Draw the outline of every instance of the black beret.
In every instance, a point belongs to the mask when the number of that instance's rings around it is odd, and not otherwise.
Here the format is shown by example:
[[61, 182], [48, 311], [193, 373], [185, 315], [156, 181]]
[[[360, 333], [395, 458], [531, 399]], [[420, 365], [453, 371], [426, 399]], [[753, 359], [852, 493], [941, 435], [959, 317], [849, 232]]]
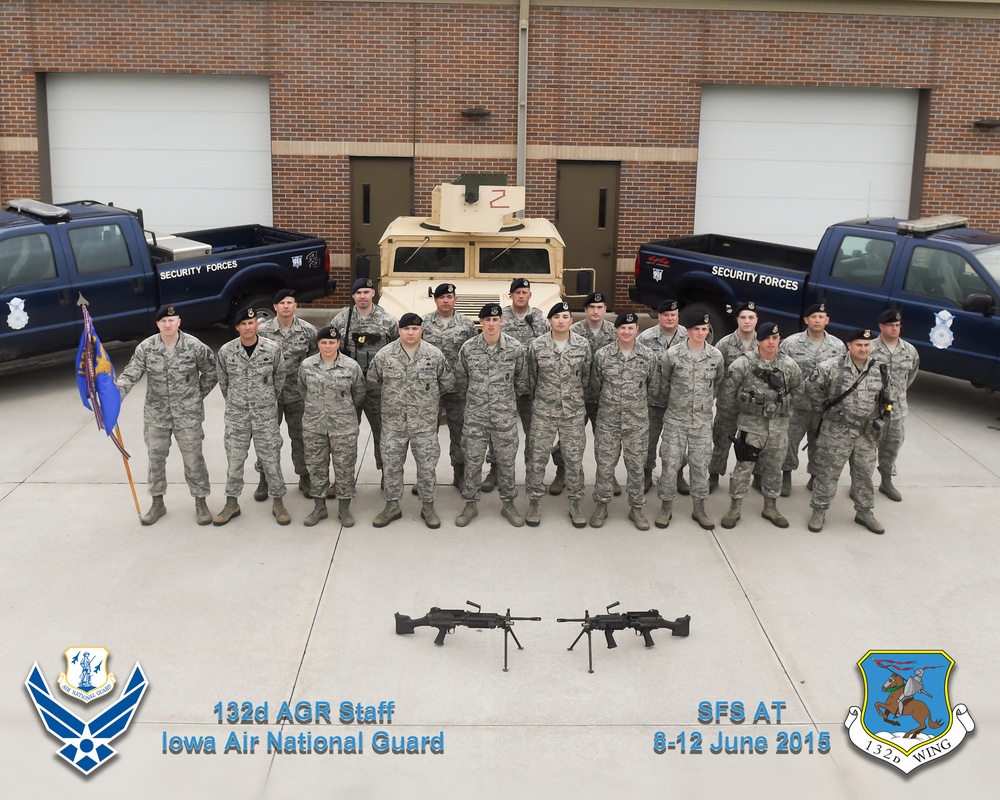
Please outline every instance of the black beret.
[[902, 318], [901, 312], [897, 309], [887, 309], [880, 314], [878, 320], [879, 324], [887, 324], [901, 322]]
[[777, 324], [773, 322], [761, 322], [756, 329], [756, 338], [759, 342], [776, 334], [780, 334], [780, 332]]
[[866, 329], [858, 328], [856, 329], [850, 330], [844, 338], [844, 342], [852, 342], [858, 340], [864, 340], [869, 341], [873, 338], [872, 329]]
[[530, 281], [525, 278], [521, 277], [513, 280], [511, 284], [509, 292], [512, 293], [517, 290], [523, 288], [530, 289]]
[[593, 292], [587, 295], [583, 303], [584, 307], [594, 304], [606, 304], [606, 298], [603, 292]]
[[737, 307], [736, 312], [737, 317], [746, 310], [755, 314], [757, 313], [756, 305], [754, 301], [749, 301]]
[[626, 324], [638, 324], [638, 316], [636, 313], [629, 311], [618, 313], [614, 324], [616, 328]]
[[433, 295], [435, 299], [439, 298], [446, 294], [455, 294], [456, 288], [454, 284], [448, 283], [441, 283], [434, 290]]
[[827, 308], [825, 303], [814, 303], [806, 308], [803, 313], [803, 317], [807, 317], [817, 313], [828, 313]]
[[286, 288], [287, 289], [282, 289], [275, 293], [272, 301], [274, 305], [276, 305], [286, 298], [290, 298], [294, 299], [296, 294], [295, 290]]
[[491, 318], [498, 318], [502, 317], [502, 310], [498, 303], [486, 303], [480, 310], [478, 315], [480, 319]]
[[157, 310], [155, 318], [157, 322], [167, 316], [180, 316], [178, 311], [172, 306], [162, 306]]
[[668, 299], [661, 302], [656, 309], [658, 314], [673, 311], [677, 311], [679, 307], [678, 301], [672, 299]]
[[547, 315], [547, 319], [550, 319], [557, 314], [564, 312], [570, 312], [571, 310], [569, 304], [565, 302], [559, 302], [551, 307]]
[[317, 333], [317, 341], [325, 339], [339, 340], [341, 339], [341, 335], [338, 329], [330, 326], [327, 326], [320, 329]]
[[689, 309], [684, 311], [681, 317], [681, 324], [686, 327], [692, 327], [702, 325], [710, 325], [710, 315], [706, 312], [695, 309]]
[[374, 290], [374, 284], [371, 278], [359, 278], [352, 284], [352, 294], [362, 289], [370, 289]]
[[251, 307], [248, 307], [237, 313], [234, 319], [234, 325], [237, 325], [243, 321], [250, 319], [255, 319], [257, 315], [255, 310]]
[[422, 326], [423, 320], [418, 314], [412, 312], [408, 312], [403, 314], [399, 321], [398, 326], [400, 329], [412, 326]]

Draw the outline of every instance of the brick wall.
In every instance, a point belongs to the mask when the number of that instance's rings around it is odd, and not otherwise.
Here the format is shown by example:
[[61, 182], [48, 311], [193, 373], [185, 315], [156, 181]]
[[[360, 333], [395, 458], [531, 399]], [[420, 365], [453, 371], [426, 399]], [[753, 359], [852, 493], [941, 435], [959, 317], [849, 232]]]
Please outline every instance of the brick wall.
[[[490, 5], [323, 2], [137, 1], [103, 4], [41, 1], [5, 3], [0, 49], [0, 179], [3, 198], [40, 195], [38, 153], [12, 142], [36, 136], [35, 75], [51, 71], [98, 71], [266, 74], [271, 80], [272, 138], [276, 141], [511, 146], [516, 142], [517, 4]], [[697, 148], [701, 84], [714, 83], [926, 88], [931, 96], [927, 149], [931, 153], [1000, 157], [1000, 132], [973, 129], [972, 118], [1000, 115], [1000, 22], [988, 20], [760, 12], [534, 6], [530, 18], [529, 146], [560, 147], [607, 146]], [[334, 253], [350, 253], [349, 155], [273, 156], [274, 222], [326, 236]], [[626, 259], [643, 239], [689, 233], [693, 222], [696, 166], [692, 161], [660, 162], [625, 161], [621, 165], [617, 255]], [[978, 226], [1000, 229], [999, 169], [929, 167], [924, 174], [923, 213], [962, 211]], [[414, 180], [416, 213], [428, 212], [430, 187], [468, 170], [515, 172], [513, 159], [417, 157]], [[527, 163], [528, 215], [555, 217], [556, 160], [547, 156]], [[460, 109], [484, 104], [493, 112], [486, 120], [463, 120]], [[617, 306], [625, 307], [630, 273], [616, 275]], [[349, 283], [349, 270], [343, 267], [336, 276], [342, 287]]]

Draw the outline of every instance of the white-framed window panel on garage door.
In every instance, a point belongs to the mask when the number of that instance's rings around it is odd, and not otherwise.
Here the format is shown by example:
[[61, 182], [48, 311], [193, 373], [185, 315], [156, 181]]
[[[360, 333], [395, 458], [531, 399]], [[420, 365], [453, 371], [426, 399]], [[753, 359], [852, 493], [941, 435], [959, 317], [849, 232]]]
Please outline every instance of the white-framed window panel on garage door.
[[711, 85], [703, 86], [696, 194], [695, 233], [719, 233], [814, 248], [829, 225], [839, 221], [870, 216], [909, 216], [918, 109], [919, 91], [891, 89]]
[[165, 233], [239, 224], [272, 224], [272, 198], [269, 87], [267, 78], [258, 76], [49, 73], [45, 82], [52, 198], [54, 202], [91, 199], [133, 209], [143, 208], [146, 228]]

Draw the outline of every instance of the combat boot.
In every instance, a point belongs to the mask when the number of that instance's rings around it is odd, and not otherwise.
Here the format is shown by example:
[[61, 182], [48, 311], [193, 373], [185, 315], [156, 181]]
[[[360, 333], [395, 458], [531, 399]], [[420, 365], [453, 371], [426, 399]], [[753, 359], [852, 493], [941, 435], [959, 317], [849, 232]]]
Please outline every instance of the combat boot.
[[651, 487], [653, 482], [652, 477], [652, 469], [644, 469], [643, 488], [644, 493], [649, 491]]
[[607, 503], [597, 503], [594, 511], [589, 521], [590, 527], [597, 528], [602, 528], [607, 518]]
[[266, 475], [261, 472], [258, 485], [254, 491], [253, 495], [254, 501], [262, 502], [267, 499], [269, 491]]
[[227, 497], [225, 506], [213, 520], [213, 525], [220, 526], [227, 524], [231, 519], [240, 515], [241, 511], [236, 497]]
[[306, 497], [309, 498], [310, 484], [310, 479], [308, 474], [299, 475], [298, 487], [299, 491]]
[[303, 525], [307, 527], [315, 526], [321, 520], [328, 518], [328, 512], [325, 498], [318, 498], [314, 500], [314, 509], [303, 521]]
[[526, 524], [531, 527], [537, 527], [540, 523], [540, 514], [539, 501], [535, 499], [529, 500], [529, 505], [525, 520]]
[[683, 468], [677, 472], [677, 478], [676, 487], [679, 494], [686, 496], [690, 494], [690, 487], [688, 482], [683, 475]]
[[207, 506], [206, 500], [202, 497], [197, 497], [195, 501], [196, 517], [198, 525], [208, 525], [212, 523], [212, 515]]
[[649, 523], [645, 516], [641, 507], [632, 507], [629, 512], [628, 519], [633, 522], [636, 529], [640, 531], [645, 531], [649, 530]]
[[548, 488], [548, 493], [551, 495], [559, 495], [564, 491], [565, 485], [565, 465], [557, 465], [556, 469], [556, 473], [553, 481]]
[[825, 523], [825, 509], [821, 508], [813, 508], [811, 516], [808, 525], [808, 529], [812, 532], [821, 532]]
[[790, 470], [785, 470], [782, 474], [782, 479], [780, 493], [780, 497], [789, 497], [791, 493], [791, 476], [792, 474]]
[[880, 470], [881, 480], [879, 488], [879, 492], [886, 496], [891, 500], [899, 503], [902, 499], [900, 492], [896, 489], [892, 482], [892, 475]]
[[710, 473], [709, 478], [709, 494], [714, 493], [714, 491], [718, 489], [720, 480], [720, 475], [716, 473]]
[[154, 525], [157, 520], [166, 514], [166, 510], [164, 505], [162, 496], [154, 496], [149, 511], [141, 517], [141, 525], [146, 526]]
[[474, 518], [478, 516], [477, 503], [473, 501], [474, 502], [466, 502], [463, 510], [456, 519], [455, 523], [457, 527], [466, 527]]
[[350, 498], [341, 498], [338, 502], [338, 517], [343, 527], [353, 527], [355, 523], [354, 518], [350, 510], [351, 500]]
[[440, 519], [436, 512], [433, 503], [423, 503], [420, 514], [426, 525], [430, 529], [438, 529], [441, 525]]
[[730, 529], [734, 528], [741, 517], [742, 498], [731, 498], [731, 502], [730, 507], [721, 520], [721, 524], [723, 528]]
[[789, 525], [788, 520], [781, 514], [777, 508], [775, 498], [765, 498], [763, 510], [760, 515], [771, 522], [777, 527], [786, 529]]
[[491, 492], [496, 488], [499, 471], [497, 463], [492, 463], [490, 467], [489, 471], [486, 477], [482, 482], [480, 488], [482, 492]]
[[415, 496], [419, 496], [419, 492], [418, 487], [415, 483], [411, 488], [411, 495]]
[[464, 487], [465, 477], [465, 467], [464, 463], [454, 464], [454, 471], [453, 484], [455, 487], [460, 489]]
[[587, 524], [587, 519], [583, 513], [580, 500], [571, 500], [569, 506], [569, 516], [574, 527], [579, 528], [584, 528]]
[[387, 527], [392, 521], [402, 518], [402, 513], [397, 501], [387, 501], [385, 507], [373, 520], [373, 526], [377, 528]]
[[513, 500], [504, 500], [501, 515], [508, 520], [511, 525], [515, 527], [523, 527], [525, 520], [518, 512], [514, 504]]
[[661, 503], [661, 509], [654, 522], [657, 528], [664, 529], [668, 527], [672, 518], [672, 507], [673, 501], [669, 500], [663, 500]]
[[875, 517], [872, 509], [865, 509], [856, 513], [855, 520], [856, 523], [865, 527], [872, 533], [881, 535], [885, 532], [884, 528]]
[[705, 509], [705, 501], [702, 499], [693, 499], [693, 506], [692, 517], [704, 530], [714, 530], [715, 524]]
[[272, 502], [272, 515], [276, 518], [276, 522], [280, 525], [284, 526], [290, 524], [291, 520], [290, 516], [284, 505], [282, 497], [275, 497]]

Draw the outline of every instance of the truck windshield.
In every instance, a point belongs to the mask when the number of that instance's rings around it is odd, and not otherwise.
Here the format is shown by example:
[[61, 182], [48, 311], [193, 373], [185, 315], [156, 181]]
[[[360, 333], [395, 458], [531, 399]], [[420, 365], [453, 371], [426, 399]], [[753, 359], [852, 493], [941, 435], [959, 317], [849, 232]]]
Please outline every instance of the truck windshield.
[[465, 264], [466, 252], [465, 248], [457, 248], [425, 246], [421, 247], [399, 247], [395, 252], [392, 270], [395, 273], [455, 273], [460, 274], [465, 272]]
[[551, 274], [549, 251], [542, 248], [484, 248], [479, 249], [479, 274], [510, 274], [523, 275], [527, 274], [544, 275]]
[[976, 257], [986, 270], [995, 283], [1000, 283], [1000, 245], [995, 245], [975, 252]]

